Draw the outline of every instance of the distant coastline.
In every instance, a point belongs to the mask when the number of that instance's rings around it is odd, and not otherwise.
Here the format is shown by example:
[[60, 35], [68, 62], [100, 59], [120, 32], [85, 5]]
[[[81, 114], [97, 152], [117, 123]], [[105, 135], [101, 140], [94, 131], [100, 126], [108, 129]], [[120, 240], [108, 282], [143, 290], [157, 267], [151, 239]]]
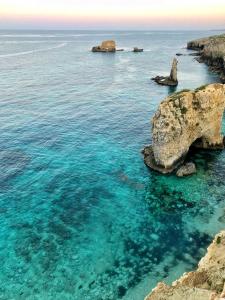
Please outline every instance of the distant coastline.
[[203, 38], [188, 42], [187, 47], [187, 49], [194, 50], [196, 50], [200, 52], [200, 58], [197, 58], [197, 61], [206, 63], [210, 68], [211, 71], [218, 73], [223, 84], [224, 82], [225, 84], [225, 34], [220, 34], [222, 35], [210, 36], [212, 37]]

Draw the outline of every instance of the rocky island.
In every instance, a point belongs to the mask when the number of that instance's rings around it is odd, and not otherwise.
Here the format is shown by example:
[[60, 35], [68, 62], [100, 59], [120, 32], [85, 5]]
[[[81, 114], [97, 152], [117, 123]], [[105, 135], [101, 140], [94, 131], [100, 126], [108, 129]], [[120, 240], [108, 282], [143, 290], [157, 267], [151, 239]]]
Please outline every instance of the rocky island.
[[197, 60], [200, 62], [205, 62], [211, 69], [212, 70], [220, 74], [221, 81], [225, 84], [225, 34], [221, 34], [223, 35], [218, 35], [200, 39], [188, 42], [187, 47], [187, 49], [200, 51], [199, 52], [200, 57]]
[[217, 234], [212, 243], [207, 250], [207, 254], [201, 260], [196, 271], [184, 273], [182, 277], [174, 282], [173, 282], [171, 286], [161, 282], [152, 290], [151, 294], [146, 297], [145, 300], [182, 300], [186, 299], [191, 300], [225, 300], [225, 231], [223, 231]]
[[194, 146], [206, 149], [224, 149], [224, 139], [221, 133], [222, 118], [225, 106], [225, 85], [216, 83], [201, 87], [194, 91], [184, 90], [173, 94], [167, 97], [160, 105], [152, 120], [152, 145], [144, 148], [143, 152], [146, 165], [155, 170], [165, 173], [170, 173], [179, 167], [184, 161], [190, 147]]
[[108, 41], [103, 41], [100, 46], [95, 46], [92, 48], [92, 52], [109, 52], [113, 53], [116, 52], [116, 45], [115, 41], [111, 40], [106, 40]]
[[152, 79], [152, 80], [161, 85], [172, 86], [176, 86], [178, 85], [177, 74], [177, 66], [178, 62], [176, 58], [174, 58], [172, 64], [170, 75], [165, 77], [166, 76], [157, 76], [153, 78]]

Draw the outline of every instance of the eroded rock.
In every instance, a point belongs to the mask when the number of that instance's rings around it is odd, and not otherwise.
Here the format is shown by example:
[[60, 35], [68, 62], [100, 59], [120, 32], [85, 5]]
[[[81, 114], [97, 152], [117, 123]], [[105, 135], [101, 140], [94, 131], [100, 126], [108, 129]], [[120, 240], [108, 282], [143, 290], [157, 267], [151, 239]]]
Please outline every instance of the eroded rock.
[[220, 74], [221, 81], [225, 83], [225, 34], [221, 34], [223, 35], [218, 35], [200, 39], [192, 41], [187, 44], [187, 49], [196, 50], [200, 51], [200, 56], [198, 59], [199, 62], [205, 62], [206, 64], [210, 66], [211, 70]]
[[161, 85], [172, 86], [176, 86], [178, 85], [177, 74], [177, 66], [178, 62], [176, 58], [174, 58], [172, 64], [170, 75], [171, 76], [157, 76], [153, 78], [152, 79], [152, 80]]
[[182, 164], [191, 145], [196, 144], [196, 146], [206, 149], [220, 149], [224, 148], [223, 137], [221, 133], [221, 128], [223, 113], [225, 106], [225, 85], [221, 84], [211, 84], [211, 85], [200, 87], [194, 91], [186, 90], [173, 94], [162, 101], [152, 120], [152, 147], [146, 147], [143, 151], [145, 163], [152, 168], [163, 173], [169, 173]]
[[115, 41], [111, 40], [106, 40], [108, 41], [103, 41], [101, 45], [100, 46], [96, 46], [92, 48], [92, 52], [116, 52], [116, 45]]
[[188, 163], [187, 163], [183, 165], [177, 170], [176, 174], [178, 177], [182, 177], [194, 174], [195, 172], [196, 174], [196, 167], [194, 163], [190, 162]]
[[222, 231], [215, 237], [212, 243], [207, 250], [207, 254], [201, 260], [196, 271], [182, 274], [184, 275], [179, 279], [173, 282], [171, 286], [167, 285], [163, 282], [159, 283], [145, 299], [146, 300], [182, 300], [186, 299], [191, 300], [222, 300], [225, 295], [225, 287], [224, 283], [225, 277], [225, 231]]

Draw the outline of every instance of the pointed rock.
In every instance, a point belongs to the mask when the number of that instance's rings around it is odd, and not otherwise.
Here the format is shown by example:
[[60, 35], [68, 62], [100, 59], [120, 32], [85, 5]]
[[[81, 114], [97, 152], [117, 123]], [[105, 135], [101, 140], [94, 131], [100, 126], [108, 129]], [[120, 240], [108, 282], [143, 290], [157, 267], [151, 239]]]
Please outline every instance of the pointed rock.
[[178, 60], [175, 58], [174, 57], [172, 64], [170, 75], [171, 76], [164, 77], [166, 76], [157, 76], [153, 78], [152, 79], [152, 80], [161, 85], [172, 86], [176, 86], [178, 85], [177, 74], [177, 68]]

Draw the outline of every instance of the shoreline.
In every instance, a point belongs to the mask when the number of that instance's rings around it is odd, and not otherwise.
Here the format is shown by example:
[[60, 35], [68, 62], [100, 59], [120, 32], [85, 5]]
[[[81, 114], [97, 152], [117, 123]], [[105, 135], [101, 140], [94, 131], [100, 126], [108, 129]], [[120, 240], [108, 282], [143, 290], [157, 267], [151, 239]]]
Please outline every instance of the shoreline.
[[199, 262], [197, 270], [185, 273], [177, 280], [170, 285], [168, 285], [163, 282], [158, 283], [156, 287], [152, 291], [144, 300], [180, 300], [184, 299], [195, 300], [195, 299], [202, 300], [220, 300], [224, 299], [225, 295], [225, 285], [224, 281], [225, 271], [225, 231], [221, 231], [220, 233], [216, 235], [213, 241], [207, 249], [207, 253]]
[[196, 59], [199, 63], [203, 63], [203, 62], [208, 65], [211, 71], [216, 73], [219, 74], [221, 82], [225, 84], [225, 34], [221, 34], [221, 35], [212, 36], [191, 41], [187, 43], [187, 48], [188, 50], [192, 50], [199, 51], [200, 56]]

